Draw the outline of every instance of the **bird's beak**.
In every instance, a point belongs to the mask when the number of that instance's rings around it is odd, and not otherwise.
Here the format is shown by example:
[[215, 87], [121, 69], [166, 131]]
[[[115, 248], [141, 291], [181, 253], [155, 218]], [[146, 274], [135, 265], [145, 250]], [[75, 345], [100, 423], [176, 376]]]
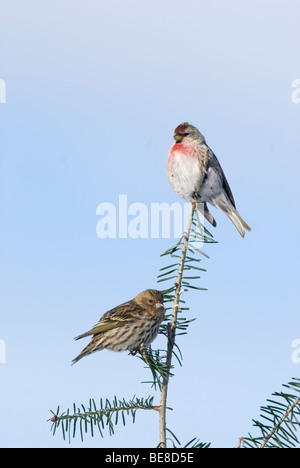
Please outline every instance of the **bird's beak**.
[[165, 306], [163, 304], [158, 302], [158, 303], [155, 304], [155, 305], [157, 309], [162, 308]]
[[183, 135], [179, 134], [175, 134], [174, 137], [174, 138], [176, 142], [177, 143], [181, 142], [183, 138]]

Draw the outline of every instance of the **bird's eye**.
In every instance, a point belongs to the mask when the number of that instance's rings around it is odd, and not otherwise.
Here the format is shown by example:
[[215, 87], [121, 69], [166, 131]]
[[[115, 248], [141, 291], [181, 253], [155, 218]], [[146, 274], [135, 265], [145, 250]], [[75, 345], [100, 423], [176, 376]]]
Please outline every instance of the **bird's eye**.
[[153, 300], [151, 299], [149, 299], [149, 303], [153, 303]]
[[177, 132], [174, 136], [176, 144], [177, 143], [181, 143], [183, 139], [184, 138], [190, 134], [187, 132]]

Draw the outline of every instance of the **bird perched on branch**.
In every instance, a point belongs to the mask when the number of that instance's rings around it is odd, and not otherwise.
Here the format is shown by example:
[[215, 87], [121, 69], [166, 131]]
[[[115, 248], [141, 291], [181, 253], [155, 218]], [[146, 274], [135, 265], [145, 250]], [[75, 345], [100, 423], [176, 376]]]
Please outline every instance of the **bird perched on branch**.
[[[173, 189], [179, 196], [185, 200], [192, 201], [198, 186], [201, 175], [205, 170], [204, 179], [197, 198], [199, 211], [203, 206], [205, 218], [215, 227], [217, 223], [208, 209], [207, 203], [209, 203], [226, 214], [232, 222], [242, 237], [244, 237], [246, 231], [251, 231], [250, 227], [237, 212], [233, 196], [225, 175], [217, 158], [213, 152], [207, 145], [204, 137], [196, 127], [186, 122], [180, 125], [175, 129], [174, 136], [174, 141], [170, 149], [167, 162], [167, 177]], [[208, 162], [206, 168], [204, 167], [203, 160], [208, 149]]]
[[72, 362], [74, 364], [85, 356], [101, 350], [106, 349], [119, 352], [128, 350], [133, 356], [137, 352], [142, 344], [146, 346], [150, 344], [156, 337], [159, 331], [159, 327], [165, 316], [165, 309], [163, 303], [163, 295], [160, 291], [149, 289], [138, 294], [135, 298], [116, 307], [105, 313], [91, 330], [74, 338], [77, 340], [86, 337], [93, 336], [90, 342]]

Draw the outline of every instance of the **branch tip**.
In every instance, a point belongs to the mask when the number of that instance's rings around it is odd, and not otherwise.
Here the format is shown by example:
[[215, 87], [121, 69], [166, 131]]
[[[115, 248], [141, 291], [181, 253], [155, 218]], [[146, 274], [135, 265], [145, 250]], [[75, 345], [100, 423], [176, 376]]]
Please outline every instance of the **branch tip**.
[[244, 445], [244, 440], [242, 436], [240, 436], [238, 440], [238, 443], [237, 448], [241, 448], [242, 445]]

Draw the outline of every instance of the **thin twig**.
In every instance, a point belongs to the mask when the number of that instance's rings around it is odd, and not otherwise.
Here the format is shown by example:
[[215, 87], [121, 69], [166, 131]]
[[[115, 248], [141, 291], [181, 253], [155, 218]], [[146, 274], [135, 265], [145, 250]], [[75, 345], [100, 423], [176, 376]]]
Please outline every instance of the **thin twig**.
[[284, 421], [298, 404], [300, 403], [300, 396], [288, 409], [285, 414], [284, 414], [280, 420], [274, 427], [266, 437], [265, 439], [259, 448], [264, 448], [268, 442], [273, 436]]
[[242, 436], [240, 438], [239, 436], [238, 444], [237, 448], [242, 448], [240, 447], [244, 444], [244, 440]]
[[176, 332], [177, 318], [179, 307], [180, 296], [182, 292], [182, 281], [183, 273], [189, 241], [193, 218], [197, 205], [197, 198], [205, 177], [209, 154], [209, 149], [207, 149], [203, 159], [202, 169], [199, 182], [194, 195], [192, 206], [187, 223], [186, 230], [183, 239], [183, 243], [177, 278], [175, 285], [176, 287], [173, 308], [172, 320], [169, 322], [167, 330], [168, 332], [168, 341], [166, 362], [167, 368], [167, 375], [163, 380], [161, 395], [161, 400], [160, 404], [159, 417], [160, 447], [162, 448], [166, 448], [166, 407], [169, 378], [172, 360], [173, 349], [175, 344], [175, 336]]
[[86, 420], [86, 418], [90, 417], [92, 418], [96, 416], [106, 415], [117, 412], [122, 411], [128, 411], [140, 409], [147, 410], [157, 410], [158, 406], [151, 406], [136, 404], [137, 405], [128, 406], [114, 407], [106, 409], [95, 411], [87, 411], [83, 413], [75, 413], [72, 415], [69, 414], [60, 416], [55, 415], [49, 420], [54, 423], [60, 421], [78, 419]]

